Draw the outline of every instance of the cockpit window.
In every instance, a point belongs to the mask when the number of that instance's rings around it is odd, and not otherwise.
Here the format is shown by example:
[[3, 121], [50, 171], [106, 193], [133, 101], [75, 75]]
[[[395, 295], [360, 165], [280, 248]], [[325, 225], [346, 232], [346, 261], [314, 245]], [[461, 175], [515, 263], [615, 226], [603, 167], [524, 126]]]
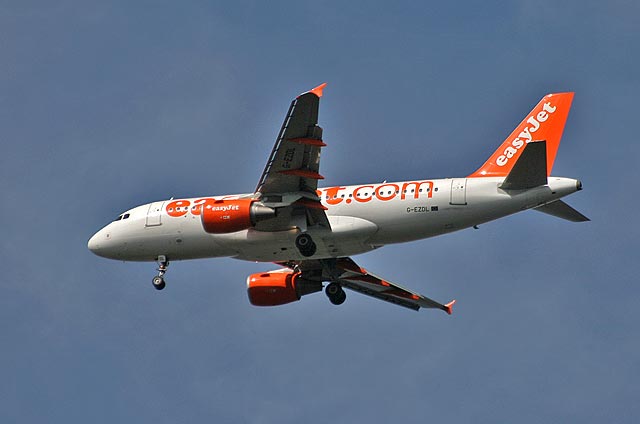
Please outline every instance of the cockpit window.
[[115, 220], [114, 218], [114, 222], [121, 220], [122, 220], [126, 219], [130, 217], [130, 214], [128, 213], [127, 213], [119, 215]]

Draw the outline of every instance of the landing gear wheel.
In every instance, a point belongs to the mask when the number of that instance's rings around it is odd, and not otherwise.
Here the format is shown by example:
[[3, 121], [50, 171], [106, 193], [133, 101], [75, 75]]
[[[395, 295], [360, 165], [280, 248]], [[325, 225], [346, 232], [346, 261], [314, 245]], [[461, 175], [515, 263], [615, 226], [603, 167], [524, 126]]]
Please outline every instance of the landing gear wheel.
[[306, 233], [300, 233], [296, 238], [295, 243], [296, 247], [303, 256], [308, 257], [313, 256], [316, 252], [317, 248], [310, 235]]
[[346, 294], [344, 291], [340, 291], [342, 292], [336, 297], [329, 298], [330, 302], [335, 305], [340, 305], [344, 303], [346, 299]]
[[337, 305], [341, 305], [346, 299], [346, 294], [340, 285], [336, 283], [331, 283], [326, 287], [325, 292], [329, 299], [332, 304]]
[[326, 286], [325, 291], [325, 292], [328, 297], [332, 297], [336, 296], [342, 291], [343, 291], [340, 285], [336, 283], [331, 283]]
[[156, 290], [161, 290], [165, 288], [165, 282], [163, 277], [167, 270], [169, 263], [168, 259], [164, 255], [160, 255], [157, 259], [158, 265], [158, 275], [152, 279], [152, 284]]
[[161, 290], [165, 288], [165, 284], [166, 285], [164, 280], [163, 277], [159, 276], [155, 276], [152, 280], [152, 283], [155, 289], [157, 290]]

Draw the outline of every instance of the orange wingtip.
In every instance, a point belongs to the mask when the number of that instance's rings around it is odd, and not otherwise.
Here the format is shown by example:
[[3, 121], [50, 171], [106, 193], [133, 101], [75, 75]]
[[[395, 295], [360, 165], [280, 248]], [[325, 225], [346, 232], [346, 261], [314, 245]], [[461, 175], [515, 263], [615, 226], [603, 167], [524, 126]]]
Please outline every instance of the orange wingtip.
[[444, 305], [446, 309], [445, 310], [450, 316], [452, 313], [452, 308], [455, 303], [456, 303], [456, 300], [452, 300], [452, 301]]
[[322, 84], [316, 87], [309, 91], [309, 92], [315, 94], [318, 98], [322, 97], [323, 93], [323, 90], [327, 84], [328, 83], [322, 83]]

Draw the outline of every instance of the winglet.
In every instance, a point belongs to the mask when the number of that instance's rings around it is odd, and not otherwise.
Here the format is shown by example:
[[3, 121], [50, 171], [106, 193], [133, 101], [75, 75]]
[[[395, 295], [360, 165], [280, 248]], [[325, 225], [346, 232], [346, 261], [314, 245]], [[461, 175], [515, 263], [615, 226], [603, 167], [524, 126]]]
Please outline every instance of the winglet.
[[323, 83], [309, 91], [309, 93], [313, 93], [314, 94], [319, 98], [321, 98], [323, 94], [323, 90], [327, 84], [328, 83]]
[[445, 312], [447, 312], [450, 316], [452, 313], [452, 308], [453, 306], [456, 302], [456, 300], [452, 300], [452, 301], [444, 305], [446, 309], [445, 308]]

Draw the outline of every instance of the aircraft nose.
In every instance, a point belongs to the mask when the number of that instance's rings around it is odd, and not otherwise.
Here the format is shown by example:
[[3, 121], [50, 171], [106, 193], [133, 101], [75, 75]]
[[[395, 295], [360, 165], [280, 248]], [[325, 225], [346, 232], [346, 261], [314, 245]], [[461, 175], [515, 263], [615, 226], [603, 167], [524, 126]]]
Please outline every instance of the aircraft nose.
[[98, 256], [111, 259], [120, 259], [124, 250], [126, 250], [126, 244], [114, 236], [112, 228], [108, 225], [97, 232], [88, 240], [87, 247], [90, 251]]
[[95, 254], [98, 254], [98, 252], [100, 248], [99, 238], [100, 238], [99, 232], [95, 234], [88, 240], [87, 246], [89, 250]]
[[99, 256], [104, 257], [109, 257], [112, 253], [113, 247], [113, 241], [109, 230], [104, 228], [97, 232], [88, 240], [87, 245], [88, 249], [93, 253]]

